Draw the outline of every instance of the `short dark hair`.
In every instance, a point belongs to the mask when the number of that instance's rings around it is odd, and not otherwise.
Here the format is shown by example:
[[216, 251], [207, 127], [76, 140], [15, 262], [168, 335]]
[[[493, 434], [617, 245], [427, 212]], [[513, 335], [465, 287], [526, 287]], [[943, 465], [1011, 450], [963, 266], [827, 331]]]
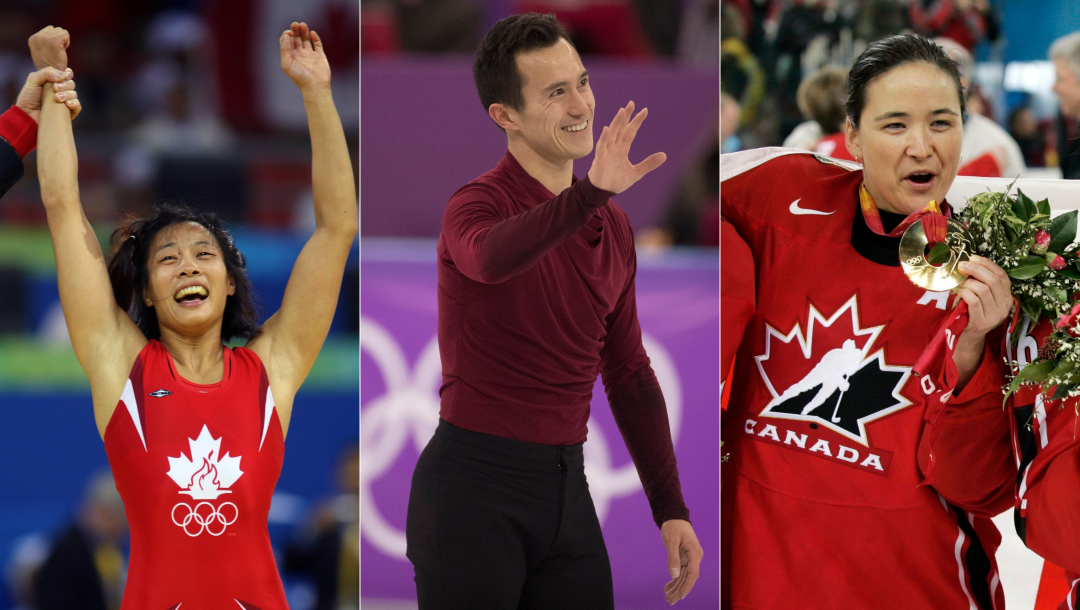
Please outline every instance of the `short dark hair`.
[[847, 87], [848, 95], [845, 107], [847, 117], [855, 128], [859, 128], [859, 120], [866, 103], [866, 90], [874, 80], [895, 68], [914, 63], [921, 62], [933, 65], [952, 78], [956, 85], [962, 117], [966, 114], [965, 96], [958, 63], [946, 54], [943, 48], [925, 37], [915, 34], [901, 34], [880, 39], [870, 44], [867, 48], [856, 60], [848, 75]]
[[561, 39], [569, 40], [568, 34], [553, 14], [529, 13], [503, 18], [488, 32], [478, 47], [473, 66], [474, 79], [482, 105], [486, 111], [492, 104], [501, 103], [515, 110], [520, 110], [526, 105], [522, 93], [523, 81], [516, 62], [517, 54], [554, 45]]
[[149, 217], [141, 219], [130, 216], [123, 219], [110, 237], [113, 253], [108, 264], [108, 272], [117, 304], [126, 311], [148, 339], [159, 339], [161, 335], [155, 309], [144, 304], [143, 297], [148, 284], [148, 266], [151, 243], [159, 232], [172, 226], [191, 222], [199, 225], [208, 231], [218, 243], [226, 269], [235, 286], [234, 294], [226, 298], [221, 334], [223, 342], [235, 337], [252, 338], [259, 333], [259, 317], [255, 295], [246, 276], [246, 261], [220, 219], [213, 213], [194, 209], [185, 205], [168, 203], [155, 205]]

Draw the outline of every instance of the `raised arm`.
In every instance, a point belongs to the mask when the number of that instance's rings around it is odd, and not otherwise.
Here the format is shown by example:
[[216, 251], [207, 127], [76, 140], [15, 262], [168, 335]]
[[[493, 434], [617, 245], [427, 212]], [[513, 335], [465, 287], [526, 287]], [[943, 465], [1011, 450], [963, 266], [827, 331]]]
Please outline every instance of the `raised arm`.
[[102, 436], [123, 390], [126, 377], [137, 354], [146, 342], [145, 337], [115, 301], [104, 258], [97, 239], [82, 209], [77, 179], [78, 162], [71, 124], [74, 97], [57, 102], [54, 83], [46, 83], [41, 101], [37, 165], [42, 198], [55, 253], [60, 299], [74, 351], [90, 382], [97, 425]]
[[553, 248], [561, 244], [587, 223], [597, 209], [605, 205], [611, 196], [622, 192], [665, 162], [666, 153], [654, 153], [636, 166], [629, 161], [629, 150], [641, 125], [648, 113], [646, 108], [633, 117], [634, 102], [619, 110], [609, 126], [604, 128], [597, 142], [593, 162], [586, 179], [581, 180], [552, 199], [524, 213], [504, 219], [489, 207], [461, 192], [455, 195], [445, 214], [443, 235], [455, 264], [468, 278], [484, 283], [500, 283], [532, 267]]
[[308, 120], [312, 150], [312, 175], [316, 228], [294, 265], [280, 310], [263, 324], [263, 332], [248, 345], [265, 363], [283, 431], [287, 430], [294, 395], [308, 374], [327, 336], [336, 306], [346, 263], [358, 226], [355, 188], [352, 167], [341, 122], [333, 102], [330, 87], [330, 69], [319, 36], [304, 23], [295, 23], [279, 38], [282, 68], [302, 92]]

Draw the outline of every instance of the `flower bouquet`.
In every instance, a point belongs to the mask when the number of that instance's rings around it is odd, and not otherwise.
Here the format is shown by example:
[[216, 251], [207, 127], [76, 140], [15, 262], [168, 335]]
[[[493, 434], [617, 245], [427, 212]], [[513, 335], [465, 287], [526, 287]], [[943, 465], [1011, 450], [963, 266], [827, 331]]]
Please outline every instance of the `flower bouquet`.
[[[1077, 210], [1051, 218], [1048, 200], [1034, 201], [1019, 191], [1011, 195], [1011, 187], [1005, 192], [988, 192], [975, 195], [957, 218], [967, 227], [972, 250], [976, 254], [991, 259], [1006, 271], [1012, 281], [1012, 291], [1019, 307], [1015, 317], [1026, 314], [1033, 324], [1043, 317], [1056, 320], [1053, 332], [1044, 342], [1037, 359], [1019, 371], [1008, 387], [1006, 398], [1026, 383], [1041, 385], [1045, 391], [1053, 390], [1050, 399], [1080, 394], [1080, 305], [1071, 301], [1080, 290], [1080, 262], [1077, 245], [1073, 243], [1077, 232]], [[1008, 339], [1015, 347], [1019, 337], [1013, 335], [1011, 327]], [[934, 263], [934, 251], [926, 258]]]

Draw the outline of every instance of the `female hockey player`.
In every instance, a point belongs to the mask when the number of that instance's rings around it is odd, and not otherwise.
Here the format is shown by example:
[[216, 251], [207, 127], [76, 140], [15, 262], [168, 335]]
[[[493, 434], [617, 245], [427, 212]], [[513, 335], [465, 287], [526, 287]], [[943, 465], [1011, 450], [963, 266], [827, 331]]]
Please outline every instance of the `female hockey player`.
[[[800, 151], [765, 149], [722, 156], [722, 370], [735, 361], [729, 406], [721, 428], [727, 455], [721, 494], [723, 607], [764, 610], [794, 604], [810, 608], [990, 608], [1004, 606], [993, 557], [1000, 538], [989, 518], [1009, 507], [1015, 469], [1010, 459], [1008, 415], [1001, 408], [1004, 373], [995, 330], [1008, 316], [1012, 302], [1008, 277], [995, 263], [976, 256], [959, 268], [969, 278], [952, 294], [919, 289], [901, 271], [898, 237], [918, 213], [936, 209], [929, 202], [942, 203], [959, 167], [965, 101], [956, 64], [938, 46], [920, 36], [902, 35], [876, 41], [854, 62], [848, 81], [846, 146], [859, 164], [846, 164]], [[967, 326], [948, 340], [954, 354], [943, 363], [951, 391], [933, 387], [939, 376], [915, 377], [911, 369], [958, 298], [968, 304]]]

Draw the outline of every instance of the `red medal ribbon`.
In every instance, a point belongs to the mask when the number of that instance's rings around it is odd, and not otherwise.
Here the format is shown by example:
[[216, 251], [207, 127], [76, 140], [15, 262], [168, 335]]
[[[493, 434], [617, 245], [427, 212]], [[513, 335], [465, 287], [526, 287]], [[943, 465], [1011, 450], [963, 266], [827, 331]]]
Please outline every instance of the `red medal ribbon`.
[[[950, 398], [958, 380], [958, 374], [953, 358], [956, 340], [968, 324], [968, 308], [966, 302], [961, 301], [953, 310], [934, 327], [929, 344], [913, 366], [913, 371], [917, 376], [925, 378], [921, 383], [922, 390], [929, 400], [939, 400], [942, 404]], [[860, 204], [867, 227], [876, 234], [891, 237], [900, 237], [914, 222], [921, 221], [930, 247], [945, 241], [948, 226], [946, 221], [952, 214], [948, 204], [943, 202], [940, 206], [932, 199], [926, 207], [909, 215], [892, 231], [886, 232], [883, 227], [878, 207], [863, 183], [860, 188]]]
[[886, 232], [883, 227], [878, 207], [863, 183], [860, 187], [860, 204], [866, 224], [870, 230], [876, 234], [895, 238], [900, 236], [914, 223], [921, 220], [930, 247], [944, 241], [947, 233], [947, 218], [951, 216], [951, 209], [947, 203], [943, 203], [939, 206], [936, 201], [931, 200], [926, 207], [909, 215], [895, 228], [891, 232]]

